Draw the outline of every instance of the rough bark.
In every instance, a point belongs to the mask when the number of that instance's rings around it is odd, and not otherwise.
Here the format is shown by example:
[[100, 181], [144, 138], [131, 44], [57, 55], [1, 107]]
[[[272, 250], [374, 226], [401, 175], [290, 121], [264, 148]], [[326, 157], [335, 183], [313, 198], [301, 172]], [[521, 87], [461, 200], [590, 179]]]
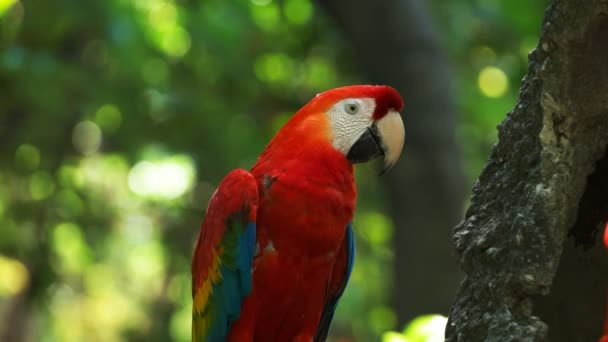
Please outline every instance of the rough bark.
[[538, 46], [530, 55], [528, 75], [524, 79], [517, 104], [499, 127], [499, 140], [477, 182], [474, 186], [472, 200], [464, 221], [454, 228], [454, 239], [465, 275], [452, 309], [446, 335], [449, 341], [598, 341], [604, 316], [605, 291], [608, 281], [608, 258], [601, 245], [598, 232], [608, 216], [608, 158], [605, 154], [608, 137], [608, 0], [555, 0], [546, 13]]
[[394, 279], [393, 302], [401, 325], [415, 316], [426, 313], [447, 313], [461, 277], [450, 241], [450, 229], [461, 219], [465, 179], [460, 166], [459, 153], [455, 138], [455, 108], [452, 96], [450, 71], [424, 6], [424, 1], [416, 0], [353, 1], [347, 0], [325, 0], [319, 2], [335, 21], [352, 47], [349, 53], [355, 60], [367, 82], [393, 85], [405, 97], [406, 148], [400, 162], [383, 178], [389, 197], [390, 213], [395, 225], [394, 240]]

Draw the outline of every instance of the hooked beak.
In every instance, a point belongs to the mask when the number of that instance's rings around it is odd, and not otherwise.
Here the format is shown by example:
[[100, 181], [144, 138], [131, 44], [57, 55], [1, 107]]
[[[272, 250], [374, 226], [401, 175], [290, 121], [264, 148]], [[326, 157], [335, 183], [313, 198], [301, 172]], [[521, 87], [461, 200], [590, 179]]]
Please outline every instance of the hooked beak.
[[380, 174], [382, 174], [390, 169], [397, 161], [401, 153], [404, 144], [405, 132], [403, 122], [399, 113], [391, 109], [385, 116], [375, 122], [369, 127], [365, 131], [353, 145], [350, 149], [347, 155], [347, 159], [354, 163], [359, 163], [366, 162], [379, 156], [384, 156], [384, 167]]

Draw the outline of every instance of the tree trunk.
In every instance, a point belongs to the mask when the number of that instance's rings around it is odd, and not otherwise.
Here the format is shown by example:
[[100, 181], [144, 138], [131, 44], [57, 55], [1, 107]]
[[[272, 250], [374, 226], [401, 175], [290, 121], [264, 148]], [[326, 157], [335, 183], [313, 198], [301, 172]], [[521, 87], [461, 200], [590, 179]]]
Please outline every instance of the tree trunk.
[[599, 232], [608, 217], [608, 158], [605, 154], [608, 137], [608, 0], [555, 0], [546, 13], [538, 46], [530, 55], [528, 75], [524, 79], [517, 104], [499, 127], [499, 140], [473, 189], [472, 200], [464, 221], [454, 229], [454, 239], [462, 267], [466, 274], [452, 309], [446, 335], [449, 341], [598, 341], [604, 316], [605, 292], [608, 282], [608, 256], [601, 245]]
[[449, 232], [462, 216], [465, 178], [459, 163], [459, 153], [455, 138], [455, 108], [452, 97], [450, 72], [422, 1], [416, 0], [353, 1], [347, 0], [326, 0], [318, 2], [326, 9], [342, 31], [352, 47], [351, 54], [358, 64], [367, 82], [393, 85], [405, 98], [406, 147], [400, 162], [383, 178], [389, 197], [390, 213], [395, 225], [394, 240], [394, 282], [393, 301], [400, 325], [417, 315], [436, 312], [447, 314], [461, 276], [455, 260]]

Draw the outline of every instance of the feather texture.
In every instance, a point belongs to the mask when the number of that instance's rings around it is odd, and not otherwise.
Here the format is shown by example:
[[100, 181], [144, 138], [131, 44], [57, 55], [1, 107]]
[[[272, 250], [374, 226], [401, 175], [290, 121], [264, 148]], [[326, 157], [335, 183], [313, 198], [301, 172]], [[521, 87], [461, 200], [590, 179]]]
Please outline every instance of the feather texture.
[[355, 257], [355, 240], [354, 233], [352, 229], [352, 224], [348, 224], [342, 249], [346, 252], [344, 256], [340, 255], [338, 257], [347, 258], [346, 266], [346, 270], [340, 269], [334, 271], [342, 272], [336, 277], [331, 277], [336, 279], [334, 286], [338, 288], [332, 293], [332, 285], [330, 282], [330, 289], [327, 302], [323, 311], [320, 322], [315, 335], [314, 342], [321, 342], [326, 340], [338, 302], [344, 291], [353, 269]]
[[256, 227], [255, 222], [255, 215], [257, 208], [257, 187], [251, 174], [243, 170], [235, 170], [224, 179], [210, 202], [205, 219], [203, 222], [195, 250], [192, 267], [193, 281], [193, 341], [226, 341], [230, 327], [239, 317], [243, 300], [252, 292], [252, 264], [254, 255]]

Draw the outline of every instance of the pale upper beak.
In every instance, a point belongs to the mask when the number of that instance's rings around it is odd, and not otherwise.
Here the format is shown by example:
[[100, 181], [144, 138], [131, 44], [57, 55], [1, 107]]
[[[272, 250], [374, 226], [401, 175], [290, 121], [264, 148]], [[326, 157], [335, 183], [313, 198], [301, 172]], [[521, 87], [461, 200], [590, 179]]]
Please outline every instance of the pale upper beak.
[[381, 148], [384, 152], [384, 168], [382, 172], [383, 173], [389, 170], [396, 163], [400, 156], [404, 145], [405, 135], [405, 130], [403, 121], [399, 113], [391, 109], [386, 116], [377, 121], [378, 132], [382, 142]]
[[347, 157], [352, 163], [359, 163], [368, 161], [379, 156], [384, 156], [384, 168], [381, 174], [387, 171], [395, 164], [399, 157], [403, 148], [405, 136], [405, 131], [403, 122], [399, 113], [391, 109], [384, 117], [376, 121], [369, 127], [366, 130], [353, 145], [348, 152]]

